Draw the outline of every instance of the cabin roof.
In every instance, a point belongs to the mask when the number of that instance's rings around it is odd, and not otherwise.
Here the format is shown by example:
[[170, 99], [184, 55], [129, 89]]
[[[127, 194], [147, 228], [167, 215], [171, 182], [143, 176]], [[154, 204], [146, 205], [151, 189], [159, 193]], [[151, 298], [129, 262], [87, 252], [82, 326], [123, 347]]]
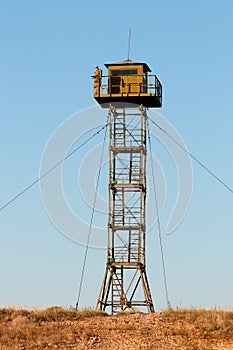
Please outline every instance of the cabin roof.
[[146, 72], [151, 72], [151, 70], [147, 64], [142, 62], [138, 62], [127, 59], [128, 60], [126, 60], [119, 62], [110, 63], [106, 63], [105, 66], [107, 69], [110, 66], [115, 66], [130, 65], [128, 66], [137, 65], [143, 65], [143, 71]]

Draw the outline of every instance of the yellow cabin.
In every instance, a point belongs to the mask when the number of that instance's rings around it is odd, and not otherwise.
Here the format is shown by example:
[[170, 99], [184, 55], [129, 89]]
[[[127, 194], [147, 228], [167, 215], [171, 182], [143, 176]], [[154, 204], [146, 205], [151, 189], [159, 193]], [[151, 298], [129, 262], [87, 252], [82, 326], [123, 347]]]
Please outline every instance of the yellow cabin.
[[131, 103], [139, 105], [143, 104], [146, 107], [158, 108], [162, 106], [162, 86], [156, 75], [148, 74], [152, 72], [147, 64], [136, 62], [130, 60], [126, 60], [121, 62], [105, 64], [105, 66], [108, 70], [108, 75], [103, 77], [102, 72], [97, 66], [93, 77], [94, 79], [94, 97], [99, 104], [104, 108], [109, 106], [110, 103], [117, 102]]

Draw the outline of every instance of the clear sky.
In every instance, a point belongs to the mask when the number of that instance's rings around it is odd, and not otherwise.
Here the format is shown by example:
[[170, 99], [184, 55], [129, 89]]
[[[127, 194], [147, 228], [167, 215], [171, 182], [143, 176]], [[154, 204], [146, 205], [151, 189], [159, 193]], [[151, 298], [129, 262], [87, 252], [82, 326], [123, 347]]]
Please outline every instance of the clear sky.
[[[162, 1], [85, 1], [15, 1], [2, 1], [0, 13], [0, 74], [1, 158], [0, 207], [25, 187], [38, 178], [41, 158], [45, 145], [56, 128], [69, 117], [96, 104], [92, 96], [93, 89], [91, 76], [97, 63], [103, 70], [105, 63], [127, 59], [128, 28], [132, 28], [131, 59], [148, 63], [152, 70], [161, 80], [164, 90], [163, 108], [158, 112], [174, 126], [192, 153], [233, 188], [232, 138], [233, 124], [232, 84], [233, 80], [233, 5], [232, 0]], [[162, 232], [170, 300], [173, 306], [184, 307], [194, 306], [230, 308], [233, 304], [232, 254], [233, 240], [233, 227], [232, 220], [233, 196], [200, 167], [193, 162], [194, 179], [192, 199], [184, 220], [172, 234], [166, 234], [166, 228], [177, 194], [177, 171], [169, 154], [158, 139], [153, 138], [154, 154], [162, 167], [167, 186], [167, 196], [161, 216]], [[11, 305], [61, 305], [66, 306], [75, 305], [84, 253], [84, 247], [68, 239], [56, 229], [45, 212], [38, 184], [1, 212], [0, 257], [0, 306]], [[106, 255], [104, 250], [89, 249], [80, 307], [95, 305], [104, 272]], [[155, 305], [158, 310], [166, 307], [164, 292], [158, 234], [155, 228], [148, 233], [148, 275]], [[81, 152], [67, 162], [64, 174], [64, 190], [74, 210], [81, 211], [86, 218], [90, 218], [91, 212], [77, 189], [77, 173], [85, 153]], [[101, 184], [101, 196], [106, 198], [107, 166], [104, 166]], [[105, 217], [99, 219], [97, 214], [95, 224], [106, 225]], [[80, 113], [80, 129], [85, 123], [85, 112]], [[93, 127], [103, 122], [96, 112]], [[96, 144], [91, 142], [91, 148], [82, 151], [89, 152]], [[89, 173], [97, 173], [90, 165]]]

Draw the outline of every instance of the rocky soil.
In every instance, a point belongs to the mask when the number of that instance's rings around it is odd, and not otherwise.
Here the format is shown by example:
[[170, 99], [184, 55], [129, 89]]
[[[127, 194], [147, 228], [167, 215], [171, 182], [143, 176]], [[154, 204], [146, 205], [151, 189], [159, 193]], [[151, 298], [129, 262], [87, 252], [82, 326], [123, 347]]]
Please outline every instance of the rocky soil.
[[52, 307], [45, 310], [32, 311], [9, 309], [0, 309], [0, 350], [10, 350], [69, 349], [84, 350], [88, 349], [115, 350], [176, 350], [233, 350], [233, 312], [197, 310], [169, 310], [153, 314], [127, 313], [111, 316], [91, 310], [83, 310], [78, 312], [74, 310], [66, 310], [56, 307]]

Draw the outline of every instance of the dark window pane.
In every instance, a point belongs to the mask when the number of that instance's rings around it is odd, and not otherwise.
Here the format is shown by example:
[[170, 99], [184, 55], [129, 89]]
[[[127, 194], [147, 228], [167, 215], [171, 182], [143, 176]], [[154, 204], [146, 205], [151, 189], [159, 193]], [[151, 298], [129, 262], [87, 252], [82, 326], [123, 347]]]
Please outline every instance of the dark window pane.
[[136, 75], [138, 73], [137, 69], [126, 69], [122, 70], [111, 70], [111, 75], [114, 76], [130, 75]]

